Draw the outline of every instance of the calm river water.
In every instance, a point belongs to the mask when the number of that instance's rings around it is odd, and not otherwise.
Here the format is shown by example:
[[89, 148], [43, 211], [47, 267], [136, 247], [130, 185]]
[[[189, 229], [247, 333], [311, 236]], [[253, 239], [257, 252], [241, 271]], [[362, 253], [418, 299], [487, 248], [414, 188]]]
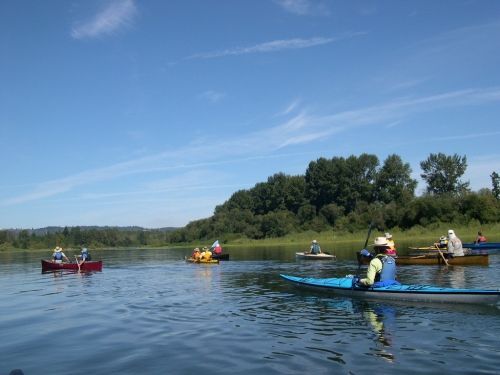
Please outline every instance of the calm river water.
[[[105, 260], [102, 272], [80, 274], [69, 272], [41, 273], [40, 259], [50, 252], [0, 252], [0, 375], [8, 374], [12, 369], [21, 368], [26, 375], [45, 374], [367, 374], [376, 371], [382, 374], [475, 373], [498, 374], [500, 366], [500, 306], [478, 306], [369, 301], [303, 291], [279, 279], [280, 273], [304, 276], [333, 277], [356, 273], [357, 267], [351, 249], [337, 252], [338, 261], [295, 261], [293, 248], [228, 249], [232, 260], [216, 265], [192, 265], [182, 260], [190, 249], [92, 251], [93, 257]], [[400, 281], [470, 288], [499, 288], [500, 255], [490, 255], [490, 265], [460, 267], [416, 266], [398, 267]]]

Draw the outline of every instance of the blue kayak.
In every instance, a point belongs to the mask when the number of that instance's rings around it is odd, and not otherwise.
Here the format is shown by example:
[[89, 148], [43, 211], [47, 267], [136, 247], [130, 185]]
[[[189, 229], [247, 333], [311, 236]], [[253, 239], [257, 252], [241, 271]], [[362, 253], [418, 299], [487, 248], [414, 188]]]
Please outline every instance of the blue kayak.
[[472, 250], [499, 250], [500, 248], [500, 242], [485, 242], [483, 243], [464, 243], [462, 244], [463, 248], [468, 248]]
[[307, 287], [318, 290], [329, 291], [335, 294], [349, 296], [354, 296], [373, 299], [392, 299], [413, 301], [449, 303], [484, 303], [493, 304], [497, 303], [500, 297], [500, 290], [461, 289], [441, 287], [426, 285], [398, 284], [381, 287], [365, 287], [353, 286], [353, 278], [321, 278], [299, 277], [280, 274], [281, 277], [300, 286]]

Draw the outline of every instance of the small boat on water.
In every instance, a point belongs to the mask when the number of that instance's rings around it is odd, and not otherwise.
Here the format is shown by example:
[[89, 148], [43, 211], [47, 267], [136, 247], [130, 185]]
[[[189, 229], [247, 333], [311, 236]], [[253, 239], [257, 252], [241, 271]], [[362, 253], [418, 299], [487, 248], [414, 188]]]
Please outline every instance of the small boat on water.
[[415, 247], [409, 247], [410, 250], [428, 251], [435, 251], [437, 252], [439, 250], [443, 251], [447, 251], [447, 249], [446, 247], [442, 248], [438, 247], [434, 245], [434, 246]]
[[481, 243], [464, 243], [462, 244], [463, 248], [468, 248], [472, 250], [500, 250], [500, 242], [485, 242]]
[[[446, 252], [442, 252], [443, 256], [439, 253], [425, 254], [419, 255], [399, 256], [395, 258], [397, 265], [445, 265], [446, 263], [442, 257], [446, 257]], [[459, 257], [447, 258], [448, 265], [489, 265], [489, 258], [488, 254], [468, 254]], [[358, 264], [369, 264], [372, 258], [361, 255], [358, 251], [357, 256]]]
[[189, 263], [202, 264], [219, 264], [219, 260], [217, 259], [206, 260], [202, 259], [196, 259], [185, 257], [185, 261]]
[[302, 287], [329, 292], [339, 295], [360, 297], [371, 299], [390, 299], [423, 302], [456, 303], [484, 303], [493, 304], [497, 303], [500, 297], [500, 290], [466, 289], [462, 289], [413, 284], [398, 284], [382, 287], [361, 287], [353, 285], [353, 278], [321, 278], [299, 277], [281, 274], [280, 276], [284, 279]]
[[221, 254], [212, 254], [212, 259], [223, 260], [227, 260], [225, 261], [229, 260], [229, 253], [225, 253]]
[[328, 253], [327, 252], [323, 252], [318, 254], [314, 254], [306, 252], [297, 252], [296, 254], [296, 258], [298, 259], [313, 260], [332, 260], [336, 258], [336, 256]]
[[77, 263], [57, 263], [50, 260], [45, 260], [41, 260], [42, 267], [42, 271], [62, 270], [89, 271], [102, 271], [102, 267], [103, 263], [102, 261], [87, 261], [81, 264], [79, 268]]

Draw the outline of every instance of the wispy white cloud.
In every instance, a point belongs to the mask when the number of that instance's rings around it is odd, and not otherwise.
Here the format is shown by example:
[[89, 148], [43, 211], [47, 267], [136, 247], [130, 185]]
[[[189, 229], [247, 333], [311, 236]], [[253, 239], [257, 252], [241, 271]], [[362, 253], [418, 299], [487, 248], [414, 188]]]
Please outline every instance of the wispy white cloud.
[[[293, 105], [289, 112], [290, 118], [280, 124], [235, 138], [219, 138], [212, 143], [217, 144], [217, 153], [199, 153], [199, 146], [190, 145], [112, 165], [79, 173], [58, 179], [41, 183], [30, 191], [0, 202], [1, 205], [14, 205], [62, 194], [81, 186], [131, 175], [154, 173], [162, 171], [170, 171], [178, 174], [185, 170], [202, 169], [206, 167], [238, 162], [259, 158], [273, 157], [272, 153], [293, 145], [306, 145], [319, 139], [325, 140], [335, 134], [365, 126], [379, 126], [405, 120], [415, 114], [446, 107], [487, 104], [493, 102], [500, 102], [500, 88], [490, 88], [488, 89], [468, 89], [421, 97], [397, 99], [375, 106], [323, 115], [302, 110]], [[465, 137], [496, 136], [499, 131], [481, 134], [461, 135]], [[192, 183], [190, 188], [195, 188], [196, 184]], [[154, 190], [162, 187], [148, 187]]]
[[217, 51], [195, 54], [186, 58], [188, 59], [204, 59], [219, 58], [229, 56], [234, 56], [259, 53], [264, 53], [277, 52], [285, 50], [290, 50], [308, 48], [327, 44], [354, 37], [366, 34], [363, 32], [355, 32], [351, 33], [347, 33], [336, 37], [316, 37], [307, 39], [299, 38], [280, 40], [276, 40], [251, 46], [239, 47]]
[[284, 116], [288, 115], [294, 111], [300, 104], [300, 100], [298, 99], [296, 99], [292, 101], [284, 110], [277, 113], [276, 116]]
[[207, 100], [212, 103], [216, 103], [218, 102], [225, 97], [226, 94], [224, 93], [211, 90], [208, 90], [199, 95], [200, 98], [206, 100]]
[[325, 4], [317, 0], [313, 1], [309, 0], [274, 0], [275, 4], [276, 3], [288, 12], [298, 15], [302, 16], [309, 15], [328, 15], [331, 13], [328, 9]]
[[103, 9], [92, 18], [74, 26], [71, 32], [71, 36], [76, 39], [94, 38], [115, 33], [124, 27], [129, 26], [137, 13], [137, 9], [134, 0], [113, 0]]

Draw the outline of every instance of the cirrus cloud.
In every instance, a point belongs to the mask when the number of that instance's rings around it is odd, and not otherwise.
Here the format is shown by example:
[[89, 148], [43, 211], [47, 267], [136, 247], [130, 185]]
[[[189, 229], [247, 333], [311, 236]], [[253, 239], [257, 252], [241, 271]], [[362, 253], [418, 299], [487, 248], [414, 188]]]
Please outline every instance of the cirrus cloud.
[[109, 3], [108, 6], [103, 9], [90, 19], [74, 26], [71, 32], [71, 36], [75, 39], [84, 39], [100, 37], [100, 36], [113, 34], [130, 24], [137, 13], [137, 9], [133, 0], [116, 0]]

